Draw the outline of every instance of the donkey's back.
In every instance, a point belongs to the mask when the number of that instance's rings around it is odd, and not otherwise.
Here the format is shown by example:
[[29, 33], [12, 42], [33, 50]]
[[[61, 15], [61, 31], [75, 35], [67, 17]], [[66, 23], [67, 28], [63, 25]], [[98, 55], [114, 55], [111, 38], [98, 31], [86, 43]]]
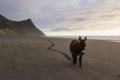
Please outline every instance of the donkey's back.
[[73, 40], [70, 45], [70, 50], [73, 54], [74, 53], [78, 52], [79, 48], [79, 43], [81, 42], [77, 40]]

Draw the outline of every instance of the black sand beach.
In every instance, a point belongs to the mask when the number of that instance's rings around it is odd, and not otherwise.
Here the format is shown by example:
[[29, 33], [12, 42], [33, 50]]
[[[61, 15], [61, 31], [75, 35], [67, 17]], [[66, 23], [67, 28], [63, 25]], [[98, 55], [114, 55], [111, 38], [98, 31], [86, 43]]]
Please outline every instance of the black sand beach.
[[[79, 68], [78, 64], [76, 65], [72, 65], [71, 60], [67, 59], [67, 57], [71, 58], [71, 54], [69, 50], [69, 45], [72, 39], [68, 38], [58, 38], [38, 37], [8, 37], [10, 38], [2, 37], [0, 39], [0, 80], [120, 80], [120, 43], [110, 41], [100, 40], [90, 40], [88, 39], [86, 43], [87, 45], [85, 52], [85, 54], [83, 57], [83, 64], [82, 62], [83, 67], [81, 68]], [[52, 46], [51, 42], [55, 44]], [[52, 47], [51, 48], [51, 49], [48, 48]]]

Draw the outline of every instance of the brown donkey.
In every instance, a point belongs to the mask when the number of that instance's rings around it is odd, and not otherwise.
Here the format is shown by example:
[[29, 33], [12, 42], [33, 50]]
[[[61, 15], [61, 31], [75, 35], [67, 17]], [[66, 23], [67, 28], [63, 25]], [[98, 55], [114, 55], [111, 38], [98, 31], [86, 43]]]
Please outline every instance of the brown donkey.
[[72, 56], [73, 60], [73, 64], [76, 64], [77, 60], [77, 56], [79, 55], [79, 66], [82, 67], [82, 64], [81, 66], [82, 62], [82, 57], [84, 53], [81, 51], [85, 50], [86, 43], [84, 42], [88, 39], [87, 38], [86, 36], [83, 40], [81, 37], [82, 36], [79, 36], [79, 40], [73, 40], [70, 45], [70, 49]]

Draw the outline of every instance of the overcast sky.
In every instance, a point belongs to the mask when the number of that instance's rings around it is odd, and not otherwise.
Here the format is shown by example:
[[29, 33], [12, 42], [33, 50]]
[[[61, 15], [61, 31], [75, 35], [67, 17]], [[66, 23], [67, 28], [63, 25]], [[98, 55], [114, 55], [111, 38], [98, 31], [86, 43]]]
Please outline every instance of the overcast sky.
[[48, 35], [120, 35], [120, 0], [0, 0], [0, 14], [12, 20], [16, 20], [18, 21], [23, 20], [29, 18], [31, 18], [35, 25], [44, 32]]

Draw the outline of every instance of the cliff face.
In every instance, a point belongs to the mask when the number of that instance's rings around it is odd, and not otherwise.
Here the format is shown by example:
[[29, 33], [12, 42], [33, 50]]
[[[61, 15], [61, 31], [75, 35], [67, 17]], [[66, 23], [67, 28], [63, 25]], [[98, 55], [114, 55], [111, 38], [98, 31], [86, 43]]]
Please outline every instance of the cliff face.
[[44, 33], [35, 27], [35, 26], [31, 20], [32, 19], [28, 19], [23, 21], [13, 21], [6, 18], [4, 16], [0, 15], [0, 34], [15, 34], [19, 35], [32, 36], [44, 36]]

